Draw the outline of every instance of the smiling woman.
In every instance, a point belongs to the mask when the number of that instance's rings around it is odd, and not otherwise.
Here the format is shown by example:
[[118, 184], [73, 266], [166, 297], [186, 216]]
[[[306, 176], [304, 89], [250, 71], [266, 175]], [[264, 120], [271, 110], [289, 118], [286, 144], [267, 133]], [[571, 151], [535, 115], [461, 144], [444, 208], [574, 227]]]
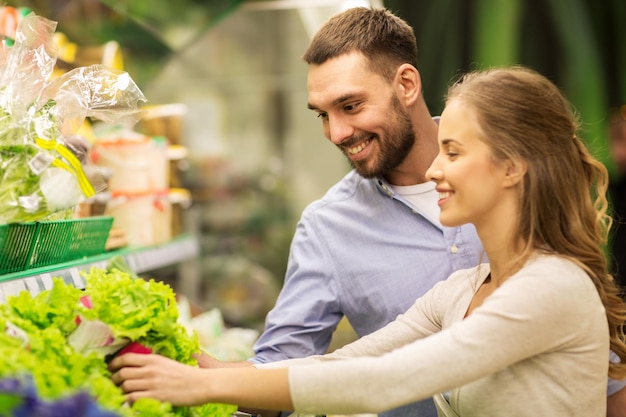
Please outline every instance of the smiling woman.
[[[607, 213], [607, 197], [608, 172], [605, 167], [592, 157], [577, 135], [578, 121], [570, 105], [557, 87], [546, 78], [530, 70], [519, 67], [467, 75], [449, 90], [439, 134], [442, 148], [430, 171], [440, 186], [454, 180], [456, 171], [464, 171], [467, 176], [460, 181], [466, 186], [476, 174], [478, 168], [460, 169], [455, 165], [467, 164], [472, 155], [450, 153], [446, 144], [459, 138], [461, 144], [481, 142], [489, 149], [483, 156], [483, 166], [496, 168], [483, 177], [494, 181], [505, 194], [499, 194], [486, 205], [490, 207], [487, 217], [470, 214], [489, 257], [493, 279], [500, 283], [527, 261], [532, 252], [554, 253], [574, 261], [584, 269], [593, 281], [607, 310], [607, 317], [612, 334], [619, 334], [626, 311], [618, 296], [618, 289], [607, 271], [607, 264], [602, 248], [606, 242], [611, 221]], [[626, 353], [623, 336], [611, 337], [611, 348], [622, 355]], [[446, 213], [458, 208], [456, 200], [442, 206], [441, 220], [449, 219]], [[611, 363], [611, 375], [623, 375], [623, 371]], [[483, 193], [473, 205], [479, 207], [487, 198]], [[479, 146], [473, 158], [481, 158]], [[502, 251], [508, 247], [512, 252]]]

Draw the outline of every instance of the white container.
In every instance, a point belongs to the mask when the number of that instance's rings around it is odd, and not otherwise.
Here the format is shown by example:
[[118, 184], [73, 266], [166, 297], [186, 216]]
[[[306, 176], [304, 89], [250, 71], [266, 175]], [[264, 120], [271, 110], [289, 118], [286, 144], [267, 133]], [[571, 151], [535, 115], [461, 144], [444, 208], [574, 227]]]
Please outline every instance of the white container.
[[167, 190], [162, 192], [128, 193], [114, 193], [105, 210], [105, 214], [114, 217], [113, 227], [124, 229], [129, 246], [141, 247], [164, 243], [170, 240], [172, 236], [171, 224], [172, 220], [172, 209]]
[[97, 140], [90, 151], [90, 158], [93, 163], [111, 169], [112, 173], [108, 183], [108, 190], [114, 193], [133, 193], [150, 191], [155, 189], [153, 174], [152, 148], [153, 149], [152, 139], [148, 136], [135, 134], [127, 137], [117, 137]]
[[116, 193], [134, 193], [152, 191], [162, 191], [169, 188], [170, 177], [170, 171], [167, 140], [163, 137], [151, 137], [132, 133], [124, 137], [101, 139], [96, 142], [90, 152], [91, 160], [97, 165], [109, 168], [112, 172], [112, 176], [109, 181], [109, 191]]

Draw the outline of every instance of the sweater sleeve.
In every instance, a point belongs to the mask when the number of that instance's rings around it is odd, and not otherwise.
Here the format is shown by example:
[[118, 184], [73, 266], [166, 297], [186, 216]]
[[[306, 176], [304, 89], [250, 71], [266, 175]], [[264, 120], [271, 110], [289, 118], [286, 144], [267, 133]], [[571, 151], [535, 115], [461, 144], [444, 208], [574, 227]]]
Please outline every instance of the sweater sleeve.
[[[529, 357], [576, 343], [577, 334], [592, 331], [583, 325], [590, 322], [586, 317], [604, 317], [604, 310], [590, 279], [580, 268], [569, 262], [536, 262], [510, 278], [464, 320], [463, 315], [474, 292], [474, 286], [467, 277], [459, 274], [447, 280], [430, 296], [420, 300], [398, 320], [405, 324], [394, 323], [392, 328], [412, 329], [415, 337], [426, 322], [444, 322], [444, 329], [430, 336], [407, 341], [395, 350], [358, 348], [348, 360], [317, 360], [313, 363], [289, 367], [289, 383], [295, 410], [302, 413], [321, 413], [336, 414], [375, 413], [420, 400], [495, 373]], [[375, 333], [371, 339], [384, 337], [385, 331]], [[435, 314], [428, 318], [434, 308]], [[596, 327], [598, 320], [592, 321]]]

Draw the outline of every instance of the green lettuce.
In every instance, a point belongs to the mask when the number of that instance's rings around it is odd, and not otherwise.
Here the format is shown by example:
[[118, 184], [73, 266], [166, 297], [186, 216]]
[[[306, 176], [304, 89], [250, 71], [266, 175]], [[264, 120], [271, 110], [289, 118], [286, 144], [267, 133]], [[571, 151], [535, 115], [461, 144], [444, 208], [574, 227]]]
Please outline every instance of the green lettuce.
[[[6, 303], [0, 305], [0, 334], [0, 378], [30, 377], [39, 395], [44, 399], [55, 400], [81, 392], [87, 392], [103, 408], [114, 411], [125, 417], [227, 417], [236, 411], [237, 406], [225, 404], [207, 404], [196, 407], [173, 407], [169, 404], [150, 399], [142, 399], [130, 406], [125, 404], [123, 392], [110, 380], [111, 374], [107, 367], [107, 357], [96, 349], [81, 353], [68, 344], [68, 338], [77, 327], [80, 320], [98, 320], [108, 325], [116, 337], [123, 337], [151, 348], [154, 352], [193, 366], [198, 365], [194, 355], [200, 351], [197, 333], [190, 334], [178, 321], [178, 309], [174, 292], [168, 285], [152, 280], [137, 278], [126, 272], [94, 268], [84, 275], [86, 286], [84, 290], [78, 289], [58, 278], [53, 278], [53, 287], [33, 296], [27, 291], [8, 297]], [[80, 302], [87, 296], [90, 303]]]
[[86, 285], [85, 294], [90, 297], [92, 308], [81, 307], [80, 315], [88, 319], [97, 319], [107, 324], [113, 329], [113, 336], [127, 338], [150, 348], [155, 352], [186, 364], [197, 365], [194, 354], [201, 352], [197, 333], [188, 334], [187, 329], [178, 322], [179, 313], [174, 292], [170, 286], [152, 279], [148, 280], [136, 279], [128, 273], [114, 269], [110, 271], [94, 268], [85, 275]]

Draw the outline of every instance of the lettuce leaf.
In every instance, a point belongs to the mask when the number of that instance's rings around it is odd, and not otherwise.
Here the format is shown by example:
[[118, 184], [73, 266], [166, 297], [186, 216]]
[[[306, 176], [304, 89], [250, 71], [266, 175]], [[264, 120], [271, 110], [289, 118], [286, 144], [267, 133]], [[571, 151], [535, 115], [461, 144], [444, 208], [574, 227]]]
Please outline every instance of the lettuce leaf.
[[0, 304], [0, 310], [6, 317], [12, 317], [12, 322], [27, 331], [33, 326], [38, 329], [43, 329], [53, 327], [58, 328], [63, 332], [68, 333], [75, 328], [76, 308], [83, 293], [80, 289], [67, 285], [59, 278], [54, 278], [52, 289], [41, 292], [33, 297], [29, 292], [24, 291], [13, 297], [9, 303]]
[[174, 292], [170, 286], [152, 279], [148, 280], [138, 279], [125, 272], [114, 269], [110, 271], [94, 268], [85, 275], [86, 287], [85, 292], [91, 300], [91, 308], [80, 306], [80, 315], [88, 319], [97, 319], [109, 325], [113, 330], [114, 337], [124, 337], [153, 349], [154, 352], [187, 364], [198, 364], [193, 355], [200, 352], [200, 345], [196, 334], [189, 335], [185, 327], [178, 322], [179, 313]]
[[171, 334], [176, 326], [178, 312], [175, 300], [175, 295], [171, 287], [159, 282], [133, 278], [127, 273], [116, 270], [108, 271], [93, 267], [84, 277], [86, 282], [85, 294], [89, 296], [92, 304], [91, 308], [80, 306], [80, 315], [86, 318], [100, 320], [110, 325], [116, 337], [125, 337], [134, 341], [147, 336], [149, 332], [167, 335]]

